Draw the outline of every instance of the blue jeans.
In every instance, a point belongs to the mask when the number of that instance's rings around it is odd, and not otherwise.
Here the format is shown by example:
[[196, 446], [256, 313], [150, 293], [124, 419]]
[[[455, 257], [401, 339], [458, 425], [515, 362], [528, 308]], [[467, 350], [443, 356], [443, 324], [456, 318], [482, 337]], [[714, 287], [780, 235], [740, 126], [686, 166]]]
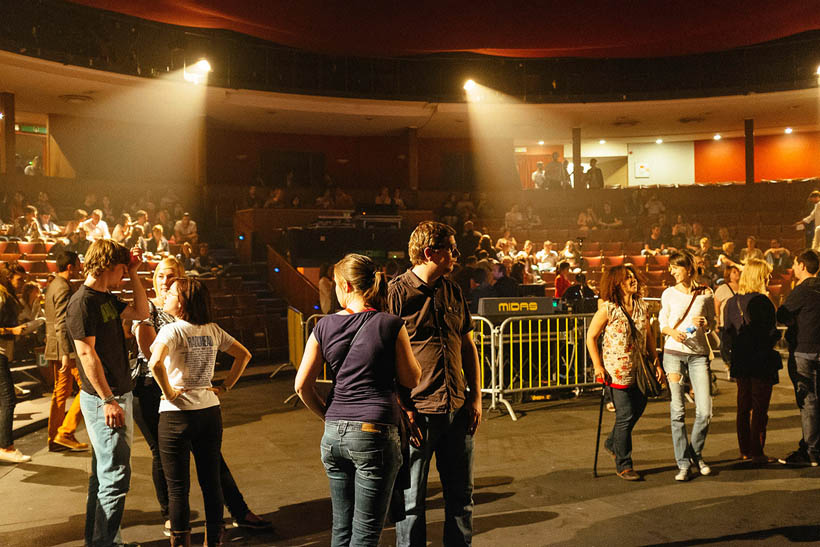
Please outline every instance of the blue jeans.
[[632, 430], [643, 413], [647, 403], [647, 398], [635, 384], [626, 389], [607, 388], [615, 408], [615, 422], [612, 430], [604, 445], [615, 454], [617, 471], [620, 472], [627, 469], [633, 469], [633, 464], [631, 456], [632, 450]]
[[120, 526], [124, 511], [126, 495], [129, 489], [131, 472], [130, 461], [133, 427], [132, 394], [128, 393], [116, 398], [119, 405], [123, 408], [125, 416], [125, 426], [117, 428], [108, 427], [105, 423], [104, 409], [100, 398], [80, 391], [80, 404], [92, 447], [92, 462], [87, 501], [85, 531], [85, 545], [92, 547], [108, 547], [122, 543], [120, 536]]
[[321, 441], [321, 458], [329, 480], [333, 514], [331, 546], [377, 546], [383, 527], [397, 473], [401, 464], [400, 441], [396, 425], [371, 424], [355, 421], [326, 421], [324, 434]]
[[803, 436], [810, 459], [816, 462], [820, 461], [820, 402], [817, 395], [820, 390], [818, 384], [818, 370], [820, 366], [820, 360], [810, 359], [795, 355], [795, 387], [797, 402], [800, 411]]
[[[671, 427], [675, 458], [679, 469], [690, 468], [692, 458], [700, 459], [712, 417], [711, 376], [708, 357], [704, 355], [675, 355], [664, 353], [663, 366], [667, 375], [671, 397], [670, 407]], [[685, 394], [680, 382], [687, 373], [694, 392], [696, 411], [691, 436], [691, 445], [687, 437], [685, 418]], [[677, 374], [681, 377], [676, 382], [669, 378], [669, 374]]]
[[470, 415], [468, 405], [464, 405], [460, 410], [446, 414], [419, 414], [417, 422], [423, 435], [422, 447], [417, 448], [411, 445], [409, 454], [410, 486], [404, 491], [406, 519], [396, 523], [397, 547], [426, 546], [426, 492], [430, 461], [435, 454], [445, 502], [445, 516], [443, 544], [449, 546], [471, 545], [472, 537], [473, 491], [473, 436], [468, 433]]

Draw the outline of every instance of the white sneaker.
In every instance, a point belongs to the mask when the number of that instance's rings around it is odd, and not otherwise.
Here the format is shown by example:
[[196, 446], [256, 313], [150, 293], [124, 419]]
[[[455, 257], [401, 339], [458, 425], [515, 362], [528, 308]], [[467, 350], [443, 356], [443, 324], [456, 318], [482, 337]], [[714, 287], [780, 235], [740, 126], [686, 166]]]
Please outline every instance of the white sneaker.
[[3, 461], [13, 463], [23, 463], [31, 461], [31, 457], [27, 455], [22, 454], [18, 448], [12, 451], [0, 449], [0, 461]]
[[711, 474], [711, 468], [703, 461], [705, 460], [700, 459], [699, 461], [698, 459], [698, 464], [699, 470], [701, 475], [707, 476]]
[[683, 482], [688, 480], [689, 476], [689, 469], [688, 467], [686, 468], [679, 468], [678, 472], [675, 476], [675, 480], [678, 481]]

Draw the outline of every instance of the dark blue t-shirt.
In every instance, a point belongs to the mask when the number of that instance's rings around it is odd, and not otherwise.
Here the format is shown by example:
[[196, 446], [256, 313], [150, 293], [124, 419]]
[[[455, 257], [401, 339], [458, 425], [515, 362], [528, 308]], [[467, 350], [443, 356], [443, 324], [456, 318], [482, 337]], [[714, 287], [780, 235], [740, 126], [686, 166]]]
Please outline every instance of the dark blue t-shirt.
[[347, 420], [391, 424], [399, 424], [395, 400], [396, 357], [395, 353], [396, 339], [404, 323], [398, 316], [382, 312], [367, 311], [350, 315], [334, 314], [321, 318], [313, 332], [325, 360], [329, 365], [333, 374], [334, 382], [328, 401], [325, 420]]

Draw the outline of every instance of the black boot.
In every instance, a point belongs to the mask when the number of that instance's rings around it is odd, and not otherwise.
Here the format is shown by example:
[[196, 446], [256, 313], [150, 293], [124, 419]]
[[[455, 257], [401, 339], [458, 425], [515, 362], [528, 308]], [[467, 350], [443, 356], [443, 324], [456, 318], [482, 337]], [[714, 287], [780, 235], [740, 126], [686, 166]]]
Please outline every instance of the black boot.
[[224, 524], [222, 524], [217, 527], [206, 527], [206, 533], [205, 542], [202, 547], [223, 547], [224, 533], [225, 531]]
[[171, 531], [170, 542], [171, 547], [190, 547], [190, 538], [191, 534], [190, 530], [186, 531], [180, 532]]

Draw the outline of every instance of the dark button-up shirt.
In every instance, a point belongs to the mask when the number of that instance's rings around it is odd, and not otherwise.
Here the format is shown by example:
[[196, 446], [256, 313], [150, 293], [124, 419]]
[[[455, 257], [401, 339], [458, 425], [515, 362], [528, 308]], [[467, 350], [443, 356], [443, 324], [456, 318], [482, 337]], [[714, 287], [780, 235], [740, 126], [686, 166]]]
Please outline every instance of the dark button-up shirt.
[[411, 397], [417, 411], [426, 414], [441, 414], [451, 412], [461, 407], [465, 401], [466, 382], [462, 368], [462, 337], [472, 331], [472, 320], [468, 306], [458, 285], [447, 278], [438, 278], [432, 286], [427, 285], [409, 269], [391, 281], [388, 290], [388, 307], [390, 312], [403, 318], [414, 354], [422, 369], [421, 379], [417, 387], [412, 390]]

